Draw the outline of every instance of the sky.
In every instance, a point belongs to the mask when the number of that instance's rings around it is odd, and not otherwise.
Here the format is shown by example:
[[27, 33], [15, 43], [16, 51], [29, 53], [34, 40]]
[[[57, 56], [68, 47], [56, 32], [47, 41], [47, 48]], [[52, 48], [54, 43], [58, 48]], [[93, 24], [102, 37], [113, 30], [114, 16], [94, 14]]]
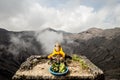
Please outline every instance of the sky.
[[120, 0], [0, 0], [0, 28], [4, 28], [11, 31], [15, 31], [32, 30], [41, 30], [49, 27], [57, 30], [63, 30], [68, 32], [72, 32], [74, 33], [83, 31], [93, 27], [105, 29], [117, 27], [120, 27]]

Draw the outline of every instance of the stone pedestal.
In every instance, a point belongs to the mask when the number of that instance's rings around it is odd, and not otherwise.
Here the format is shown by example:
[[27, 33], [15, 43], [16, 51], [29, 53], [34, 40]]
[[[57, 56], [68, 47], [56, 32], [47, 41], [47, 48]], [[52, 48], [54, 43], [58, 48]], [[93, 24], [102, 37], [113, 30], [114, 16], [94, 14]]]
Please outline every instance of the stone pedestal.
[[32, 56], [29, 58], [22, 64], [21, 65], [19, 69], [15, 74], [12, 79], [15, 80], [23, 80], [27, 79], [42, 80], [40, 79], [47, 80], [45, 79], [52, 80], [68, 80], [72, 79], [76, 80], [74, 79], [79, 80], [104, 80], [104, 76], [103, 71], [96, 66], [89, 60], [84, 56], [80, 56], [88, 66], [88, 68], [87, 69], [83, 69], [82, 66], [81, 68], [79, 62], [73, 61], [74, 60], [69, 60], [69, 64], [68, 62], [67, 64], [69, 71], [66, 75], [62, 76], [55, 76], [50, 73], [49, 70], [50, 65], [48, 63], [48, 59], [46, 57], [38, 56]]

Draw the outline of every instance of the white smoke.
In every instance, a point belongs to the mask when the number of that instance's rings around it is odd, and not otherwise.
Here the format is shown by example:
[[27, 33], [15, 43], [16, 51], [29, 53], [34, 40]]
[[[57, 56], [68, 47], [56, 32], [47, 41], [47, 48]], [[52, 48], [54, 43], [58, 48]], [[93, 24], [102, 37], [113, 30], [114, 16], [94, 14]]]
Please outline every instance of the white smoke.
[[41, 45], [42, 43], [42, 48], [47, 54], [51, 53], [53, 49], [56, 42], [62, 43], [63, 41], [63, 34], [62, 33], [58, 33], [53, 31], [45, 30], [47, 31], [42, 31], [36, 32], [36, 36], [38, 43], [39, 41]]
[[14, 54], [14, 55], [18, 55], [20, 53], [18, 52], [22, 50], [26, 50], [26, 48], [29, 48], [32, 44], [28, 41], [26, 42], [23, 38], [22, 40], [22, 35], [18, 34], [20, 35], [16, 35], [12, 34], [11, 36], [10, 34], [10, 39], [11, 37], [10, 42], [13, 44], [9, 45], [9, 47], [8, 51]]
[[12, 34], [10, 36], [10, 42], [13, 43], [9, 45], [8, 51], [14, 54], [14, 55], [18, 55], [18, 54], [22, 52], [20, 51], [27, 51], [31, 53], [31, 51], [35, 53], [32, 54], [37, 54], [41, 53], [46, 54], [50, 54], [52, 51], [56, 42], [63, 43], [63, 34], [61, 32], [57, 32], [49, 30], [43, 30], [39, 31], [35, 31], [35, 36], [33, 36], [36, 40], [38, 43], [38, 45], [40, 45], [42, 49], [42, 52], [39, 48], [38, 46], [37, 48], [36, 42], [34, 45], [32, 41], [33, 41], [33, 38], [24, 38], [24, 36], [22, 36], [26, 34]]
[[19, 45], [21, 47], [27, 47], [31, 44], [25, 42], [22, 38], [21, 40], [21, 35], [17, 35], [19, 36], [11, 36], [11, 43], [12, 41], [15, 45]]

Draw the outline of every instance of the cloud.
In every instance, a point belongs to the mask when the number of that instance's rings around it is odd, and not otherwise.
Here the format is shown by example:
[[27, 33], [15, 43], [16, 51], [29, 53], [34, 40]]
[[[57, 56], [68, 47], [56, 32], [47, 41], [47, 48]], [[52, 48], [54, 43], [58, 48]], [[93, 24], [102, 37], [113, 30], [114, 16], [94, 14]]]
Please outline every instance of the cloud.
[[[0, 9], [2, 10], [0, 13], [0, 17], [2, 17], [0, 20], [0, 26], [9, 30], [15, 30], [19, 31], [24, 30], [38, 30], [43, 29], [49, 27], [59, 30], [62, 30], [72, 32], [79, 32], [92, 27], [105, 28], [120, 27], [120, 14], [119, 16], [120, 10], [120, 2], [117, 0], [108, 0], [104, 1], [104, 0], [99, 1], [97, 0], [94, 2], [89, 0], [85, 0], [85, 2], [82, 0], [66, 0], [68, 1], [62, 0], [51, 0], [53, 1], [47, 0], [20, 0], [22, 1], [11, 0], [11, 2], [3, 0], [1, 0], [0, 3]], [[95, 8], [98, 7], [100, 8]], [[9, 3], [11, 4], [8, 4]], [[96, 4], [93, 4], [94, 3]], [[16, 5], [13, 5], [14, 4]]]

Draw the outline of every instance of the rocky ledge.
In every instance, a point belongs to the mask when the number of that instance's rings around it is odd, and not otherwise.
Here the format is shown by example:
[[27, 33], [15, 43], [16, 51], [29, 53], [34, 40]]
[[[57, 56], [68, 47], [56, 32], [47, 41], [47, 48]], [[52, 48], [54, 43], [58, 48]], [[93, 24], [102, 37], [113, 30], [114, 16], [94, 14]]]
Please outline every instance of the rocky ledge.
[[49, 70], [50, 65], [48, 64], [49, 60], [48, 61], [47, 57], [43, 56], [38, 56], [38, 55], [36, 56], [32, 56], [28, 58], [27, 59], [24, 63], [22, 63], [20, 67], [13, 77], [11, 78], [14, 80], [23, 80], [27, 79], [27, 80], [31, 79], [38, 80], [44, 79], [43, 80], [49, 79], [47, 80], [60, 80], [58, 79], [63, 80], [61, 79], [65, 80], [63, 79], [71, 80], [69, 79], [82, 80], [104, 80], [104, 75], [103, 71], [96, 66], [88, 59], [84, 56], [80, 56], [80, 57], [84, 62], [87, 66], [88, 67], [83, 67], [78, 63], [80, 62], [70, 59], [70, 57], [67, 57], [66, 60], [67, 65], [69, 70], [68, 74], [67, 74], [63, 76], [55, 76], [50, 73]]

